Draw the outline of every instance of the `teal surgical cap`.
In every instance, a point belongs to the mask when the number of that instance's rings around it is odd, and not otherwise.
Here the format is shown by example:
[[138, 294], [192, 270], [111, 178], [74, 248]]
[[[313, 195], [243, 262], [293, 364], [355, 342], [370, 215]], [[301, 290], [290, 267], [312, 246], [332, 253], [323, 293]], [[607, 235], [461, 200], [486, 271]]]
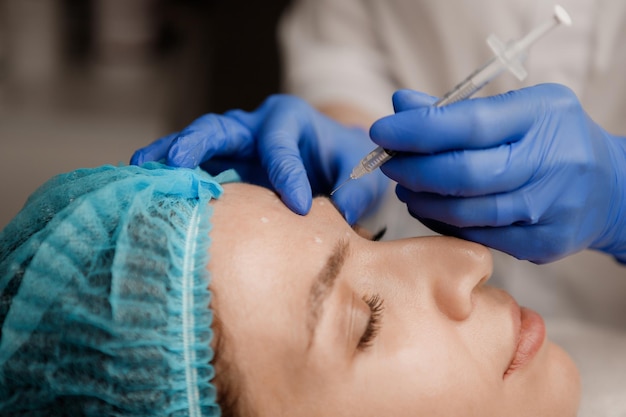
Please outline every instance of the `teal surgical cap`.
[[210, 382], [214, 376], [210, 301], [209, 278], [207, 270], [211, 208], [207, 202], [222, 195], [221, 183], [238, 180], [236, 174], [230, 170], [214, 178], [201, 170], [177, 169], [154, 163], [141, 166], [106, 166], [75, 171], [52, 178], [31, 196], [22, 210], [0, 234], [0, 415], [61, 416], [219, 416], [215, 386]]

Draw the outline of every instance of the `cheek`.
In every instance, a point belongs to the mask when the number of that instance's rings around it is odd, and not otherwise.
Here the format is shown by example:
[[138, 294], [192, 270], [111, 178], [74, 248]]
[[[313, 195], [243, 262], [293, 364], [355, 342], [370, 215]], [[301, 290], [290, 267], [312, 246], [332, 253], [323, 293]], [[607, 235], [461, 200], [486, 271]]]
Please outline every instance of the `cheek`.
[[[498, 388], [480, 376], [480, 366], [466, 349], [456, 330], [447, 324], [430, 316], [412, 320], [410, 330], [399, 324], [388, 323], [385, 327], [386, 335], [381, 330], [380, 339], [371, 350], [359, 356], [354, 365], [355, 373], [352, 387], [347, 387], [352, 393], [343, 397], [359, 399], [349, 406], [362, 411], [365, 415], [385, 415], [403, 416], [426, 415], [468, 415], [467, 410], [477, 410], [476, 415], [484, 416], [489, 414], [492, 407], [498, 407]], [[378, 414], [372, 414], [372, 410], [378, 410]]]

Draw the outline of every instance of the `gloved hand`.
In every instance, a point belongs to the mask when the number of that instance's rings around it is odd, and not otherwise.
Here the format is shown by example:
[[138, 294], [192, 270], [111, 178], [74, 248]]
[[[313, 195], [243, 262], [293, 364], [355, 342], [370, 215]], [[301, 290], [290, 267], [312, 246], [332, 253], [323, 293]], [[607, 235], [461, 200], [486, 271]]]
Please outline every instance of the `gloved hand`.
[[371, 127], [370, 136], [379, 146], [402, 152], [382, 167], [383, 172], [399, 184], [396, 190], [398, 197], [408, 205], [410, 213], [433, 230], [474, 241], [536, 263], [550, 262], [587, 248], [597, 249], [613, 255], [622, 262], [626, 262], [626, 138], [611, 135], [598, 126], [584, 111], [574, 93], [565, 87], [554, 84], [544, 84], [493, 97], [468, 100], [438, 108], [431, 106], [436, 98], [408, 90], [397, 91], [393, 98], [396, 114], [380, 119]]
[[[310, 209], [312, 202], [312, 194], [327, 194], [340, 183], [347, 179], [353, 167], [369, 152], [375, 147], [363, 129], [347, 127], [318, 112], [301, 99], [287, 95], [276, 95], [268, 98], [253, 113], [237, 110], [227, 112], [223, 115], [210, 114], [200, 117], [179, 133], [171, 134], [135, 152], [130, 162], [137, 165], [147, 161], [164, 160], [168, 165], [193, 168], [199, 165], [210, 171], [235, 166], [244, 180], [263, 184], [262, 176], [278, 192], [286, 205], [298, 214], [306, 214]], [[381, 172], [375, 172], [344, 186], [332, 197], [336, 205], [350, 224], [354, 223], [371, 207], [381, 200], [389, 181]]]

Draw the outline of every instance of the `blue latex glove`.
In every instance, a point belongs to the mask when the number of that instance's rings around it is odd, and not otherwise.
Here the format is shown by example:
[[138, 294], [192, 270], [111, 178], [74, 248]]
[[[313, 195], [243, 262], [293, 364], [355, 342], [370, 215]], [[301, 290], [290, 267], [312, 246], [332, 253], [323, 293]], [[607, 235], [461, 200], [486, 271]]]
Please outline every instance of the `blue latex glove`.
[[[137, 150], [131, 159], [131, 164], [140, 164], [147, 161], [164, 160], [168, 165], [192, 168], [199, 165], [211, 172], [233, 167], [237, 169], [244, 180], [264, 185], [269, 185], [278, 192], [287, 206], [297, 213], [306, 214], [311, 209], [312, 195], [327, 194], [341, 182], [348, 178], [351, 171], [361, 158], [375, 147], [363, 129], [347, 127], [322, 114], [297, 97], [286, 95], [276, 95], [268, 98], [253, 112], [234, 110], [221, 115], [210, 114], [200, 117], [180, 132], [163, 137], [145, 148]], [[353, 224], [370, 208], [380, 201], [389, 182], [382, 173], [374, 173], [357, 181], [352, 181], [332, 196], [333, 201], [349, 223]]]
[[408, 205], [410, 213], [435, 231], [468, 239], [536, 263], [550, 262], [587, 248], [597, 249], [613, 255], [622, 262], [626, 261], [626, 139], [609, 134], [592, 121], [582, 108], [575, 94], [565, 87], [554, 84], [544, 84], [493, 97], [468, 100], [438, 108], [431, 106], [436, 98], [408, 90], [401, 90], [394, 95], [395, 114], [377, 121], [370, 129], [371, 138], [380, 146], [402, 152], [382, 167], [383, 172], [398, 183], [397, 196]]

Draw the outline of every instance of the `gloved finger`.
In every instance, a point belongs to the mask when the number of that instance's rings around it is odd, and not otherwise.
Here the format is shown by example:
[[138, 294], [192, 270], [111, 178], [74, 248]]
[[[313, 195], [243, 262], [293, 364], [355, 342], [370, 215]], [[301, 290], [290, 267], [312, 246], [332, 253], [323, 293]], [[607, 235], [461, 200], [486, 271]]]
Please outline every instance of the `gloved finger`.
[[577, 251], [574, 247], [570, 247], [566, 242], [559, 242], [555, 244], [550, 227], [543, 225], [516, 225], [500, 228], [486, 228], [478, 227], [458, 228], [430, 219], [418, 218], [425, 226], [438, 233], [445, 235], [457, 237], [466, 240], [473, 241], [508, 254], [522, 260], [526, 260], [538, 264], [550, 263], [563, 258]]
[[420, 107], [429, 106], [433, 105], [438, 99], [435, 97], [418, 91], [407, 89], [403, 89], [395, 92], [392, 97], [393, 108], [395, 112], [400, 112]]
[[276, 111], [268, 116], [258, 132], [257, 145], [258, 154], [273, 187], [287, 206], [295, 212], [304, 215], [310, 210], [312, 202], [312, 191], [304, 164], [299, 149], [299, 142], [301, 133], [300, 120], [288, 111]]
[[416, 193], [397, 185], [396, 194], [401, 201], [405, 203], [416, 217], [432, 219], [457, 227], [500, 227], [514, 225], [532, 225], [538, 222], [550, 201], [538, 198], [532, 198], [533, 193], [526, 190], [518, 190], [514, 192], [467, 198], [459, 197], [447, 197], [430, 193]]
[[271, 115], [271, 113], [285, 111], [285, 107], [288, 102], [298, 103], [299, 101], [288, 95], [275, 94], [268, 97], [255, 109], [251, 111], [246, 111], [239, 109], [230, 110], [224, 113], [224, 115], [236, 120], [248, 128], [255, 135], [256, 135], [265, 122]]
[[530, 130], [538, 117], [542, 117], [544, 110], [537, 102], [538, 92], [529, 93], [527, 88], [492, 97], [467, 100], [440, 107], [422, 107], [397, 113], [378, 120], [370, 127], [370, 138], [384, 148], [402, 152], [425, 153], [434, 153], [460, 149], [484, 149], [518, 141]]
[[463, 150], [427, 155], [399, 154], [382, 166], [381, 170], [390, 178], [405, 187], [413, 191], [434, 193], [446, 196], [460, 196], [469, 197], [506, 192], [517, 189], [525, 184], [533, 175], [536, 171], [535, 161], [529, 161], [525, 150], [528, 146], [523, 141], [515, 144], [508, 144], [483, 150]]
[[223, 156], [236, 155], [241, 158], [250, 158], [254, 152], [254, 139], [250, 130], [234, 119], [220, 115], [208, 114], [194, 120], [191, 124], [181, 131], [171, 145], [167, 158], [167, 163], [172, 166], [193, 168], [215, 156]]
[[165, 159], [172, 143], [179, 134], [176, 132], [165, 136], [157, 140], [145, 147], [139, 149], [134, 152], [130, 160], [130, 165], [141, 165], [146, 162], [153, 161], [159, 161]]
[[[350, 181], [342, 187], [331, 197], [335, 204], [346, 220], [350, 225], [354, 224], [367, 212], [371, 209], [374, 204], [380, 200], [390, 181], [378, 170], [356, 180]], [[342, 181], [349, 177], [350, 169], [346, 169], [342, 168], [339, 177], [341, 180], [336, 183], [335, 187], [339, 186]]]

